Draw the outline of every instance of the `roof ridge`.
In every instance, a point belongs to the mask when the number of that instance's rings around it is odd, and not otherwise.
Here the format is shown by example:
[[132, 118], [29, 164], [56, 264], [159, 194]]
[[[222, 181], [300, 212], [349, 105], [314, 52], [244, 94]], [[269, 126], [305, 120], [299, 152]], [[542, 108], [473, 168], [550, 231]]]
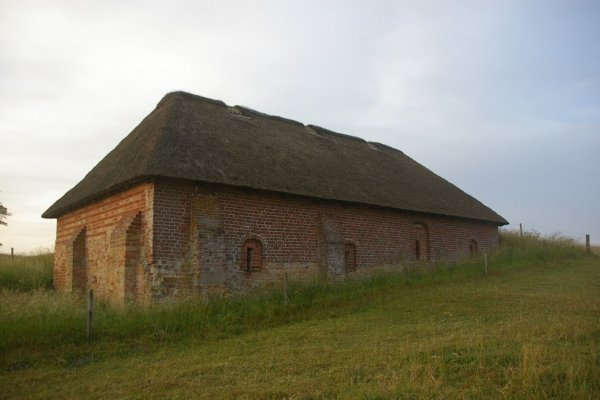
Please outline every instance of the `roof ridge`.
[[343, 138], [344, 139], [352, 140], [357, 141], [363, 143], [367, 143], [367, 141], [359, 137], [354, 136], [337, 132], [321, 127], [317, 125], [310, 124], [305, 126], [312, 129], [323, 136], [326, 135]]
[[198, 95], [183, 91], [175, 91], [167, 93], [157, 104], [157, 108], [172, 98], [185, 98], [193, 100], [206, 102], [228, 108], [232, 108], [239, 111], [243, 116], [255, 118], [260, 117], [292, 124], [298, 126], [311, 128], [322, 136], [327, 136], [327, 135], [360, 142], [363, 143], [371, 143], [378, 147], [381, 147], [393, 150], [400, 151], [392, 147], [375, 142], [369, 142], [359, 137], [338, 132], [312, 124], [308, 124], [292, 119], [262, 112], [250, 107], [242, 105], [236, 105], [230, 106], [222, 100], [214, 99]]
[[403, 151], [393, 147], [386, 145], [382, 143], [373, 141], [369, 141], [368, 144], [372, 145], [378, 149], [381, 150], [390, 150], [402, 153], [403, 155], [404, 153]]
[[215, 99], [210, 98], [198, 95], [183, 91], [172, 91], [163, 96], [157, 105], [158, 108], [162, 103], [167, 101], [171, 98], [176, 97], [183, 97], [194, 100], [206, 102], [214, 104], [225, 107], [227, 107], [227, 104], [221, 100]]
[[239, 111], [244, 115], [249, 117], [252, 116], [252, 117], [267, 118], [273, 120], [284, 122], [303, 127], [305, 126], [304, 123], [291, 119], [270, 114], [262, 112], [246, 106], [240, 105], [236, 105], [232, 107]]

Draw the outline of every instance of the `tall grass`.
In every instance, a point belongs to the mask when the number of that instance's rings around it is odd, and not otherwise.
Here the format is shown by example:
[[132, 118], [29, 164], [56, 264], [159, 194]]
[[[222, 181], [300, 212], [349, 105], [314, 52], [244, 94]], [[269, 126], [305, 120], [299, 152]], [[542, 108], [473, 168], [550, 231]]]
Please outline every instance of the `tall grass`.
[[573, 239], [558, 233], [545, 236], [535, 231], [525, 232], [522, 237], [517, 231], [512, 231], [502, 230], [499, 237], [500, 241], [500, 247], [492, 254], [495, 260], [503, 264], [540, 262], [544, 261], [577, 258], [583, 256], [584, 252], [580, 245]]
[[[289, 282], [289, 305], [285, 307], [281, 288], [264, 288], [245, 295], [230, 295], [203, 300], [199, 299], [180, 299], [144, 307], [132, 305], [118, 307], [102, 302], [97, 305], [94, 315], [94, 341], [109, 343], [156, 343], [188, 337], [203, 338], [218, 338], [301, 320], [348, 314], [382, 302], [391, 297], [423, 286], [458, 280], [483, 278], [482, 262], [480, 258], [472, 258], [456, 264], [411, 266], [407, 281], [403, 270], [381, 272], [343, 282], [316, 281], [312, 282]], [[0, 266], [0, 359], [10, 360], [23, 354], [68, 347], [77, 348], [86, 342], [85, 332], [86, 308], [84, 300], [74, 295], [50, 291], [52, 254], [19, 258], [14, 264]], [[559, 259], [582, 257], [582, 250], [571, 240], [560, 236], [542, 237], [537, 234], [527, 234], [522, 238], [513, 232], [502, 232], [500, 249], [490, 254], [490, 272], [501, 273]]]
[[[95, 341], [139, 342], [148, 343], [180, 339], [184, 337], [219, 338], [262, 329], [294, 321], [342, 315], [368, 307], [369, 301], [383, 295], [386, 288], [405, 286], [400, 275], [375, 275], [369, 279], [336, 283], [317, 281], [311, 283], [301, 282], [290, 282], [288, 289], [290, 303], [285, 308], [282, 291], [277, 288], [263, 289], [244, 295], [224, 296], [207, 299], [177, 299], [145, 307], [130, 305], [119, 307], [103, 302], [98, 303], [94, 311], [94, 323]], [[84, 300], [76, 295], [41, 289], [26, 292], [0, 288], [0, 357], [18, 349], [38, 351], [85, 344], [87, 340], [85, 335], [86, 305]]]
[[21, 291], [29, 291], [39, 289], [51, 289], [53, 282], [53, 269], [54, 253], [43, 253], [41, 251], [34, 255], [16, 256], [13, 261], [9, 256], [5, 255], [0, 259], [0, 288], [6, 288]]

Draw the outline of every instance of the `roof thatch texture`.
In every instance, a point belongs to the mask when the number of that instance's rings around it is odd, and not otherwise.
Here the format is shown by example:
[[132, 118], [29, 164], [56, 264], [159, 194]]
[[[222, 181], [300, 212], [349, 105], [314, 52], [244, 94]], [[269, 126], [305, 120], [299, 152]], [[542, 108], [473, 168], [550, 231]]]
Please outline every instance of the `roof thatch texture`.
[[325, 199], [336, 200], [428, 213], [468, 218], [502, 225], [508, 222], [477, 200], [413, 160], [400, 151], [378, 143], [367, 142], [362, 139], [333, 132], [319, 127], [268, 115], [240, 106], [228, 107], [225, 103], [182, 92], [174, 92], [166, 95], [149, 115], [78, 183], [43, 214], [44, 218], [55, 218], [77, 207], [134, 182], [154, 177], [174, 178], [267, 190]]

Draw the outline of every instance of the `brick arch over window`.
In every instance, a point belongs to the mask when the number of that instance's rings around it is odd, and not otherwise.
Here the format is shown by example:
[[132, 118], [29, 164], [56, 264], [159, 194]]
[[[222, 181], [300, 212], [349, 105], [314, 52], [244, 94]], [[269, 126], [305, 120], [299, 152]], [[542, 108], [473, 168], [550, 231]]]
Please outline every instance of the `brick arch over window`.
[[418, 261], [427, 261], [429, 258], [429, 238], [428, 229], [426, 225], [421, 223], [414, 223], [412, 226], [412, 239], [413, 251], [414, 259]]
[[245, 240], [242, 245], [241, 264], [240, 266], [242, 271], [247, 275], [257, 272], [261, 271], [263, 267], [263, 247], [261, 242], [259, 239], [251, 238]]
[[472, 239], [469, 243], [469, 252], [470, 256], [474, 256], [478, 254], [478, 243], [476, 240]]
[[124, 283], [124, 294], [126, 302], [136, 300], [139, 289], [138, 284], [140, 272], [140, 268], [142, 239], [142, 214], [138, 213], [132, 221], [126, 231], [125, 240], [125, 260]]
[[346, 273], [351, 273], [356, 271], [357, 263], [357, 258], [356, 245], [352, 242], [346, 242], [344, 250], [344, 265]]
[[268, 246], [268, 242], [266, 238], [261, 235], [257, 234], [247, 234], [239, 236], [239, 240], [242, 242], [249, 240], [255, 240], [259, 241], [262, 245], [263, 246], [263, 250], [264, 252], [264, 247]]
[[72, 291], [75, 292], [85, 293], [87, 286], [87, 257], [86, 234], [86, 229], [84, 226], [72, 243]]

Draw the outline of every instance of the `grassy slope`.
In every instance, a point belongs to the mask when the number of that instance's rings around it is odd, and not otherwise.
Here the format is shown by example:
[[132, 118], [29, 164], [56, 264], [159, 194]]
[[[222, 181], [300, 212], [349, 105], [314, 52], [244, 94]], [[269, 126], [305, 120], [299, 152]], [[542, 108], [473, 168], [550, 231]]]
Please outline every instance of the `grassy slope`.
[[67, 397], [126, 398], [395, 398], [593, 398], [600, 390], [600, 263], [596, 257], [537, 263], [527, 268], [497, 272], [487, 278], [470, 277], [466, 279], [420, 285], [409, 288], [388, 287], [379, 294], [367, 296], [369, 304], [351, 309], [331, 307], [302, 321], [268, 327], [222, 338], [189, 335], [177, 340], [167, 340], [164, 344], [145, 347], [144, 342], [133, 341], [115, 353], [110, 342], [68, 351], [53, 349], [50, 355], [26, 368], [14, 371], [0, 370], [0, 397], [45, 398]]

